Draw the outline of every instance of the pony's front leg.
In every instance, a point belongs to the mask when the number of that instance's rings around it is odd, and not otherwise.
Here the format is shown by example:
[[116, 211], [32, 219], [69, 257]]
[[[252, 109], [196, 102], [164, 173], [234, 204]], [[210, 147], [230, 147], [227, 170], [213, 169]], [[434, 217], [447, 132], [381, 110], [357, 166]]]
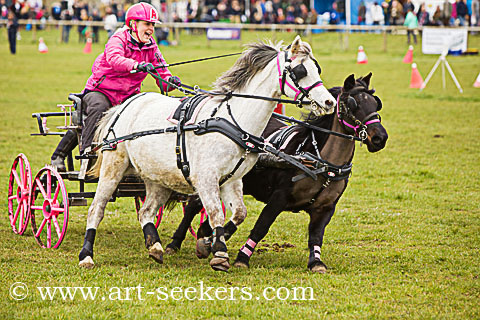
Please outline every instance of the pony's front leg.
[[83, 246], [79, 256], [79, 267], [91, 268], [94, 266], [93, 255], [93, 247], [97, 229], [104, 216], [105, 208], [112, 195], [122, 178], [124, 173], [128, 166], [128, 158], [118, 150], [115, 152], [108, 152], [103, 155], [103, 159], [101, 165], [99, 181], [97, 187], [96, 193], [88, 212], [86, 232]]
[[243, 184], [241, 179], [230, 182], [221, 187], [221, 196], [224, 202], [230, 209], [232, 213], [232, 216], [229, 222], [225, 225], [225, 239], [228, 241], [230, 238], [236, 231], [238, 227], [245, 219], [247, 215], [247, 209], [244, 203], [243, 198]]
[[[197, 188], [198, 192], [204, 206], [209, 215], [210, 226], [213, 228], [213, 239], [211, 245], [211, 250], [213, 254], [213, 258], [210, 262], [210, 266], [217, 271], [226, 271], [230, 268], [229, 259], [227, 251], [227, 247], [225, 241], [224, 222], [224, 218], [219, 192], [218, 179], [217, 182], [213, 181], [209, 183], [198, 183]], [[208, 241], [205, 239], [197, 239], [197, 248], [200, 241]]]
[[138, 219], [143, 231], [145, 240], [145, 245], [149, 255], [152, 259], [158, 263], [163, 263], [163, 255], [164, 251], [156, 228], [154, 223], [154, 219], [159, 209], [168, 199], [171, 193], [171, 191], [152, 182], [145, 181], [146, 189], [146, 199], [138, 214]]
[[312, 272], [319, 273], [326, 273], [327, 267], [321, 259], [321, 247], [322, 247], [325, 228], [330, 221], [334, 213], [336, 203], [328, 206], [324, 206], [311, 210], [307, 210], [310, 216], [309, 230], [309, 236], [308, 245], [310, 252], [308, 263], [308, 267]]

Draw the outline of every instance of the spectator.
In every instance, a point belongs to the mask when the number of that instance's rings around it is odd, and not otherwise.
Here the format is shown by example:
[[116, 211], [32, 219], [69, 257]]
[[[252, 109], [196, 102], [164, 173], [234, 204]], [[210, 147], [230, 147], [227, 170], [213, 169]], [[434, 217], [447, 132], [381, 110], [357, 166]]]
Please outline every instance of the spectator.
[[373, 23], [373, 25], [377, 25], [384, 24], [384, 16], [382, 7], [377, 3], [379, 2], [374, 2], [374, 3], [371, 7], [371, 15]]
[[357, 20], [359, 25], [365, 25], [366, 11], [366, 9], [364, 1], [362, 0], [359, 5], [358, 10], [358, 20]]
[[243, 11], [242, 6], [241, 6], [239, 1], [237, 0], [233, 0], [232, 3], [229, 13], [230, 15], [230, 21], [234, 23], [241, 23], [241, 16]]
[[402, 25], [404, 20], [403, 11], [403, 7], [400, 1], [396, 0], [393, 0], [392, 2], [392, 6], [390, 20], [390, 24], [393, 25]]
[[[69, 41], [69, 32], [70, 34], [71, 25], [69, 24], [64, 24], [62, 28], [62, 42], [64, 43], [68, 43]], [[72, 16], [70, 10], [66, 9], [62, 11], [61, 16], [61, 20], [65, 21], [66, 23], [70, 23], [72, 20]]]
[[113, 12], [113, 11], [112, 7], [107, 7], [106, 10], [106, 14], [104, 20], [104, 28], [107, 32], [109, 38], [114, 34], [117, 28], [117, 17]]
[[6, 0], [0, 0], [0, 19], [5, 20], [9, 19], [8, 18], [8, 8], [6, 2]]
[[340, 16], [337, 10], [337, 4], [335, 1], [332, 5], [332, 8], [330, 12], [330, 24], [333, 25], [338, 25], [340, 21]]
[[442, 20], [443, 26], [449, 26], [452, 24], [450, 23], [453, 10], [453, 7], [449, 0], [444, 0], [442, 14]]
[[411, 0], [407, 0], [403, 5], [403, 14], [405, 18], [408, 13], [409, 10], [412, 10], [410, 11], [415, 12], [415, 8]]
[[392, 0], [384, 0], [386, 1], [381, 4], [383, 10], [385, 25], [389, 25], [390, 24], [390, 20], [392, 5]]
[[471, 26], [479, 26], [480, 24], [480, 7], [479, 0], [472, 0], [471, 5], [472, 12], [471, 17]]
[[466, 22], [469, 18], [468, 14], [468, 10], [467, 6], [464, 1], [465, 0], [457, 0], [456, 5], [456, 10], [458, 22], [458, 25], [463, 26], [467, 25], [466, 24]]
[[432, 17], [431, 24], [435, 26], [441, 26], [443, 25], [442, 18], [442, 12], [439, 5], [437, 7]]
[[420, 6], [417, 14], [418, 24], [421, 26], [429, 25], [430, 23], [430, 17], [428, 12], [426, 11], [424, 2]]
[[7, 31], [9, 43], [10, 50], [11, 54], [16, 54], [16, 44], [17, 38], [18, 24], [17, 19], [13, 11], [9, 11], [7, 17]]
[[[100, 17], [100, 15], [98, 9], [94, 8], [92, 11], [92, 13], [91, 20], [94, 22], [100, 22], [104, 20]], [[95, 26], [92, 26], [93, 37], [92, 41], [96, 43], [100, 42], [99, 41], [99, 28], [101, 27], [93, 25]]]
[[417, 17], [413, 12], [411, 8], [409, 8], [407, 14], [404, 24], [408, 29], [407, 30], [407, 42], [410, 46], [411, 40], [411, 34], [413, 37], [415, 45], [416, 43], [417, 45], [417, 40], [415, 32], [418, 27], [418, 21]]

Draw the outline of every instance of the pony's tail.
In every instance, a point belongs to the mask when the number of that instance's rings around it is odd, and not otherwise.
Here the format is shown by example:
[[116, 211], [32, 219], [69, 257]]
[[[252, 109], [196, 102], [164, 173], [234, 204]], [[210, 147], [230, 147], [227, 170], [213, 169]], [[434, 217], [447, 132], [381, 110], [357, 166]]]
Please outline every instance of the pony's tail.
[[[108, 133], [109, 125], [110, 121], [117, 110], [118, 106], [108, 110], [99, 122], [94, 137], [94, 141], [100, 142], [106, 137]], [[91, 177], [95, 178], [99, 177], [103, 156], [101, 148], [96, 151], [97, 155], [97, 160], [87, 173]]]

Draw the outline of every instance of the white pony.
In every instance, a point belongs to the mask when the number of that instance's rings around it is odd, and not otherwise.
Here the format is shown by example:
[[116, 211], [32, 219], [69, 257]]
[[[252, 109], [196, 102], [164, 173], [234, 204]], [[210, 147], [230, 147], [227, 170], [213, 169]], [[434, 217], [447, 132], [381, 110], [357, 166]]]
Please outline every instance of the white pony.
[[[149, 256], [159, 263], [163, 262], [163, 250], [154, 222], [155, 213], [169, 198], [173, 191], [185, 194], [198, 193], [210, 217], [210, 223], [214, 233], [212, 245], [213, 258], [210, 262], [212, 269], [226, 271], [230, 267], [224, 236], [224, 218], [221, 199], [232, 212], [231, 222], [237, 227], [246, 218], [247, 210], [243, 202], [242, 177], [254, 166], [258, 154], [249, 154], [241, 165], [225, 183], [220, 186], [220, 181], [231, 173], [246, 151], [220, 133], [211, 133], [196, 136], [192, 131], [186, 131], [186, 155], [190, 164], [190, 185], [177, 167], [176, 148], [176, 133], [168, 133], [145, 136], [119, 144], [115, 150], [100, 153], [93, 172], [99, 173], [99, 180], [95, 196], [88, 212], [85, 241], [79, 257], [81, 267], [93, 267], [93, 245], [97, 227], [103, 218], [106, 205], [125, 173], [131, 169], [142, 178], [146, 187], [146, 200], [138, 214], [138, 219], [143, 230]], [[322, 84], [319, 73], [319, 67], [311, 51], [311, 47], [297, 36], [291, 45], [281, 52], [279, 43], [275, 46], [263, 43], [250, 44], [231, 69], [225, 72], [216, 82], [216, 93], [232, 92], [280, 99], [283, 91], [288, 97], [297, 99], [302, 89], [308, 91], [307, 98], [311, 103], [305, 107], [318, 115], [333, 113], [336, 100]], [[116, 138], [141, 131], [173, 127], [166, 119], [180, 104], [179, 100], [156, 93], [149, 93], [128, 100], [129, 106], [124, 108], [125, 104], [112, 108], [101, 121], [96, 134], [99, 142], [107, 136], [110, 140], [114, 136], [109, 129], [112, 125]], [[260, 136], [266, 126], [276, 102], [233, 97], [228, 100], [233, 117], [240, 127], [251, 135]], [[210, 118], [213, 110], [219, 108], [215, 116], [233, 121], [225, 105], [221, 103], [225, 95], [211, 97], [197, 114], [196, 122]], [[292, 79], [292, 71], [299, 70], [296, 74], [299, 79]], [[284, 74], [284, 69], [290, 70]]]

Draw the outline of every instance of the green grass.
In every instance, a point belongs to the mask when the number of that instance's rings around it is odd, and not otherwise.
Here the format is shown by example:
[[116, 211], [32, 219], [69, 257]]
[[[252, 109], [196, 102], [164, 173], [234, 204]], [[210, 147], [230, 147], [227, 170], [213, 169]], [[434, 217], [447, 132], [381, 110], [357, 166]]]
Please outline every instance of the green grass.
[[[38, 32], [45, 40], [51, 52], [41, 55], [28, 32], [23, 31], [16, 56], [9, 55], [5, 31], [0, 32], [0, 111], [0, 189], [4, 214], [0, 222], [1, 245], [0, 250], [0, 318], [205, 318], [277, 318], [281, 319], [334, 318], [429, 318], [478, 319], [480, 315], [480, 212], [479, 208], [480, 90], [471, 87], [480, 70], [480, 59], [476, 57], [447, 57], [465, 91], [460, 95], [447, 73], [447, 90], [442, 89], [440, 68], [423, 93], [409, 88], [410, 66], [401, 62], [407, 49], [405, 36], [388, 36], [388, 52], [383, 51], [382, 35], [363, 33], [349, 35], [349, 50], [342, 50], [337, 33], [322, 33], [313, 37], [314, 52], [323, 69], [323, 79], [327, 86], [340, 85], [349, 74], [363, 75], [373, 71], [373, 84], [383, 101], [382, 121], [390, 136], [387, 147], [377, 154], [369, 154], [366, 149], [357, 147], [352, 179], [326, 232], [322, 256], [329, 269], [327, 275], [311, 274], [307, 269], [307, 214], [283, 213], [271, 229], [264, 243], [290, 243], [295, 246], [281, 251], [269, 250], [252, 256], [250, 270], [231, 269], [230, 273], [214, 273], [206, 262], [195, 257], [193, 237], [188, 236], [181, 251], [175, 256], [167, 256], [162, 266], [148, 260], [132, 199], [120, 199], [108, 206], [95, 243], [95, 268], [89, 271], [78, 268], [78, 254], [83, 244], [87, 207], [72, 207], [67, 235], [59, 250], [46, 250], [38, 247], [29, 228], [24, 236], [14, 235], [8, 223], [6, 198], [9, 172], [12, 161], [20, 151], [28, 156], [34, 173], [47, 163], [58, 141], [56, 137], [30, 137], [37, 129], [31, 113], [39, 111], [55, 111], [55, 104], [67, 102], [67, 93], [82, 91], [93, 61], [104, 45], [94, 44], [92, 55], [82, 54], [82, 44], [58, 44], [58, 30]], [[110, 287], [135, 287], [140, 284], [148, 291], [160, 287], [199, 287], [199, 280], [206, 286], [225, 287], [250, 287], [254, 297], [259, 296], [265, 287], [313, 287], [315, 301], [250, 300], [222, 301], [155, 300], [152, 296], [141, 302], [134, 297], [127, 301], [85, 301], [77, 296], [75, 300], [42, 301], [36, 286], [98, 286], [103, 296]], [[214, 41], [208, 48], [204, 36], [190, 36], [183, 33], [179, 47], [160, 48], [169, 63], [238, 51], [241, 43]], [[206, 88], [235, 61], [235, 57], [171, 68], [185, 82]], [[229, 243], [232, 259], [245, 240], [263, 206], [251, 198], [246, 197], [249, 216]], [[163, 244], [167, 243], [182, 215], [178, 208], [164, 218], [159, 230]], [[425, 78], [438, 56], [422, 55], [419, 46], [414, 51], [414, 59]], [[9, 287], [18, 280], [29, 287], [29, 296], [24, 301], [15, 301], [9, 295]], [[357, 45], [363, 45], [369, 58], [368, 65], [355, 65]], [[273, 37], [268, 33], [244, 32], [242, 43]], [[469, 47], [480, 47], [480, 36], [469, 36]], [[294, 33], [276, 33], [276, 39], [293, 40]], [[155, 90], [154, 80], [146, 79], [143, 90]], [[288, 113], [297, 115], [298, 111], [289, 105]], [[69, 190], [76, 190], [76, 184], [67, 183]]]

